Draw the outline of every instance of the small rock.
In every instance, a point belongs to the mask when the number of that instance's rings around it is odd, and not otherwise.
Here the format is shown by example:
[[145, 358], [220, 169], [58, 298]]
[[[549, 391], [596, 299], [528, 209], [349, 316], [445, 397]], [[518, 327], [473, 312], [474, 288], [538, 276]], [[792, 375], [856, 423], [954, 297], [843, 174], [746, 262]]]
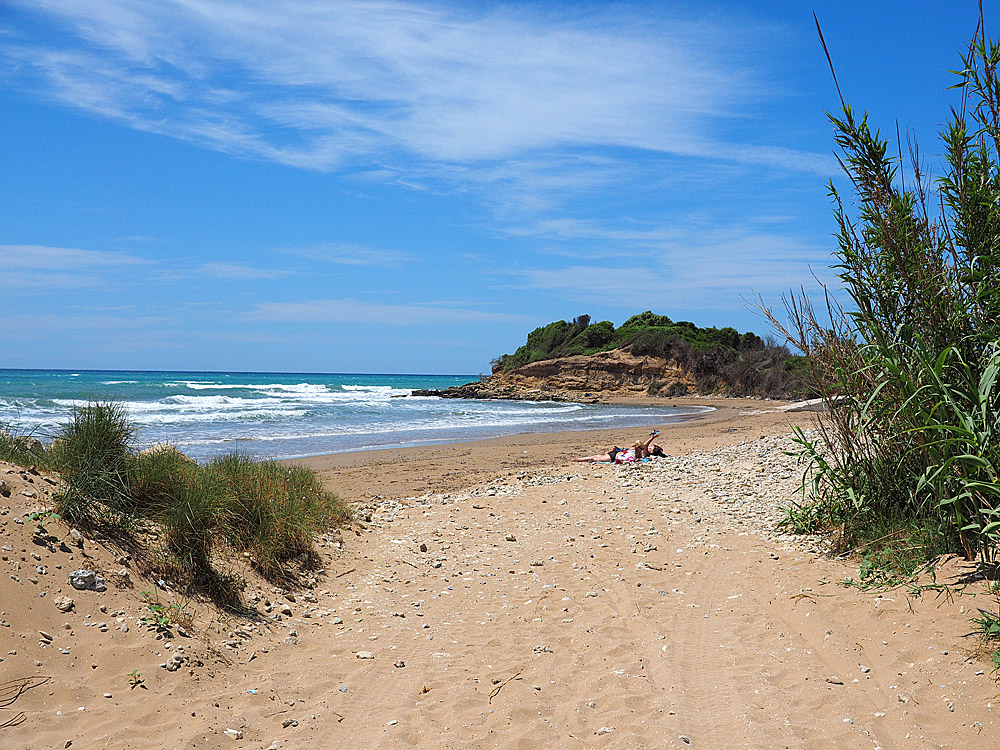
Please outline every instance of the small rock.
[[419, 551], [423, 553], [427, 552], [428, 550], [426, 543], [421, 543], [419, 546]]
[[291, 607], [287, 604], [281, 604], [278, 609], [279, 613], [286, 616], [292, 616], [292, 611]]
[[533, 567], [539, 567], [544, 565], [544, 562], [540, 560], [534, 560], [529, 564]]
[[515, 534], [511, 533], [505, 537], [506, 541], [512, 542], [516, 542], [517, 540]]
[[360, 651], [356, 653], [356, 658], [364, 660], [371, 660], [375, 659], [374, 653], [367, 651]]
[[395, 669], [396, 668], [404, 668], [406, 663], [402, 660], [397, 660], [394, 664]]
[[53, 636], [47, 632], [39, 630], [39, 633], [42, 639], [49, 642], [53, 641]]
[[69, 574], [69, 582], [75, 589], [82, 590], [89, 590], [101, 592], [105, 591], [106, 587], [103, 578], [93, 571], [81, 569], [74, 571]]
[[837, 685], [842, 685], [844, 684], [842, 680], [835, 676], [828, 676], [825, 681], [830, 684]]
[[282, 721], [282, 728], [294, 727], [298, 726], [298, 721], [294, 719], [289, 718]]
[[614, 730], [610, 727], [604, 726], [600, 728], [594, 733], [597, 735], [604, 735], [612, 733]]
[[685, 735], [681, 735], [680, 734], [679, 739], [686, 744], [691, 744], [691, 738]]
[[243, 731], [234, 729], [228, 728], [224, 730], [224, 734], [229, 737], [235, 740], [243, 740]]

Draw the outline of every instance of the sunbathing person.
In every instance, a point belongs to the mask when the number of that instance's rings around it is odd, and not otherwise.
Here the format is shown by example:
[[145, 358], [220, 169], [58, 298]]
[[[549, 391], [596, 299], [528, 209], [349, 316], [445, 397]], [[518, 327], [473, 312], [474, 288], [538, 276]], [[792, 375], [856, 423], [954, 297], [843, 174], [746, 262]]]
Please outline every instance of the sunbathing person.
[[660, 433], [654, 430], [645, 442], [637, 441], [630, 449], [624, 449], [614, 446], [604, 453], [584, 457], [574, 458], [574, 462], [596, 462], [619, 463], [628, 463], [652, 456], [661, 456], [665, 455], [661, 447], [651, 442]]

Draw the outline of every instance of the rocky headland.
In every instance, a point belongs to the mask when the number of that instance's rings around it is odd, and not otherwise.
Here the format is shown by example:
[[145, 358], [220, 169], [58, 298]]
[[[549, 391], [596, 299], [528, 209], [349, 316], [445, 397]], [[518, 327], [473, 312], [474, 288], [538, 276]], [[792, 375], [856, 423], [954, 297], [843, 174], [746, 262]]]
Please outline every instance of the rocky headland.
[[695, 391], [695, 377], [691, 372], [674, 361], [652, 356], [638, 356], [622, 350], [614, 350], [588, 355], [579, 355], [536, 361], [507, 372], [497, 371], [485, 379], [442, 390], [416, 390], [412, 395], [454, 398], [547, 401], [598, 402], [608, 398], [653, 395], [686, 395]]

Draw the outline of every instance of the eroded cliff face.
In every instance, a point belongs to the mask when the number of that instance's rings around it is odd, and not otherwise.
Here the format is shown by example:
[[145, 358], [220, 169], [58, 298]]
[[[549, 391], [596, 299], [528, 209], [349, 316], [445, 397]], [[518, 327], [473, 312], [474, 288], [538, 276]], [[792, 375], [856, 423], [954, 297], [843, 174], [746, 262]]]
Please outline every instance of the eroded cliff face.
[[592, 355], [582, 355], [535, 362], [507, 373], [495, 373], [485, 380], [451, 388], [438, 392], [417, 391], [413, 395], [439, 395], [445, 397], [572, 401], [596, 401], [608, 396], [646, 395], [655, 383], [657, 392], [664, 394], [693, 391], [695, 382], [692, 375], [672, 361], [651, 357], [635, 356], [619, 349]]

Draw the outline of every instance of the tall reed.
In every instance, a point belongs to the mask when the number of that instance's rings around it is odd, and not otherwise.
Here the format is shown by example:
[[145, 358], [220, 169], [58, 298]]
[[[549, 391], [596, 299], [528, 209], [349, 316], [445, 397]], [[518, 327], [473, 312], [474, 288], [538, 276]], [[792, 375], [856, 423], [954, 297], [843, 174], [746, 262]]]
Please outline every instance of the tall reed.
[[990, 563], [996, 559], [1000, 542], [1000, 239], [1000, 87], [997, 76], [1000, 47], [978, 32], [958, 72], [962, 103], [942, 132], [947, 170], [935, 183], [924, 173], [916, 144], [909, 147], [911, 178], [903, 180], [902, 153], [893, 157], [885, 139], [845, 103], [839, 114], [830, 116], [842, 166], [853, 188], [853, 213], [831, 182], [829, 189], [838, 230], [835, 270], [851, 302], [845, 310], [827, 293], [824, 313], [819, 315], [803, 293], [785, 299], [787, 323], [760, 307], [787, 341], [808, 354], [809, 371], [829, 410], [820, 423], [823, 438], [815, 442], [798, 433], [803, 456], [809, 460], [810, 502], [792, 511], [789, 523], [840, 525], [846, 545], [884, 545], [886, 521], [921, 529], [902, 544], [918, 537], [927, 555], [950, 548]]

